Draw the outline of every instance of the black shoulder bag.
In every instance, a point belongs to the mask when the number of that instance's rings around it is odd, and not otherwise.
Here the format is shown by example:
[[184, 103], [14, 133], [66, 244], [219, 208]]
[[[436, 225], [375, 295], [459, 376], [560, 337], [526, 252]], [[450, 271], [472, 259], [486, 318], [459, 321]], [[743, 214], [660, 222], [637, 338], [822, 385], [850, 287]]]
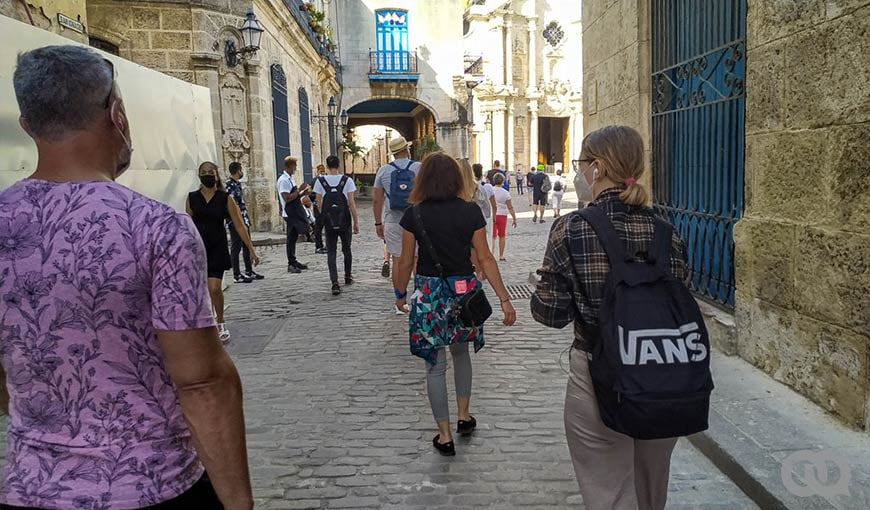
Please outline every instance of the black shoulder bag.
[[[481, 327], [493, 312], [492, 308], [482, 288], [475, 287], [459, 297], [454, 312], [464, 328], [471, 328]], [[431, 256], [440, 277], [449, 288], [449, 283], [446, 278], [435, 248], [428, 234], [423, 222], [419, 205], [414, 205], [413, 208], [415, 220], [423, 242]], [[451, 292], [456, 296], [455, 292], [451, 287]]]

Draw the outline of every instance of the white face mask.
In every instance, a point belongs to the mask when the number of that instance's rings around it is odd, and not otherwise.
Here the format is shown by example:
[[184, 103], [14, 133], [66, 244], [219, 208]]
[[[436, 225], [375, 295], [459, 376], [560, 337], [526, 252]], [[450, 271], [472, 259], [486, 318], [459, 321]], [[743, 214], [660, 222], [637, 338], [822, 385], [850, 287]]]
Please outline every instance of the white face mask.
[[579, 200], [583, 202], [591, 202], [594, 198], [593, 190], [591, 185], [587, 181], [582, 170], [576, 173], [573, 183]]

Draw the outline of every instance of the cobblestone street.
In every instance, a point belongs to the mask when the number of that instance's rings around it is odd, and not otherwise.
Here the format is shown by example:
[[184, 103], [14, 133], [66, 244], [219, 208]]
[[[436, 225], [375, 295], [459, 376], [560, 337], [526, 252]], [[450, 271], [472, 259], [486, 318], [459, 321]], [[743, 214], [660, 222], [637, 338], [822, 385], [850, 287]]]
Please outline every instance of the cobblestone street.
[[[425, 392], [424, 363], [408, 353], [406, 319], [392, 315], [392, 285], [380, 275], [383, 248], [373, 231], [369, 202], [361, 202], [361, 234], [354, 239], [354, 266], [357, 283], [336, 298], [331, 296], [325, 255], [313, 255], [313, 244], [299, 244], [300, 260], [312, 268], [299, 275], [287, 275], [283, 245], [259, 248], [266, 280], [246, 285], [234, 285], [227, 291], [228, 323], [234, 337], [228, 348], [235, 358], [244, 383], [248, 442], [257, 509], [332, 508], [582, 508], [564, 437], [562, 413], [570, 332], [549, 330], [532, 321], [526, 298], [516, 300], [518, 325], [507, 329], [494, 320], [487, 330], [487, 347], [475, 356], [472, 410], [480, 425], [471, 440], [458, 440], [456, 458], [440, 457], [429, 444], [435, 429]], [[680, 441], [673, 463], [669, 508], [740, 509], [756, 507], [686, 441]], [[520, 200], [520, 227], [510, 232], [503, 271], [507, 285], [524, 285], [542, 257], [552, 212], [544, 225], [534, 225], [524, 196]]]

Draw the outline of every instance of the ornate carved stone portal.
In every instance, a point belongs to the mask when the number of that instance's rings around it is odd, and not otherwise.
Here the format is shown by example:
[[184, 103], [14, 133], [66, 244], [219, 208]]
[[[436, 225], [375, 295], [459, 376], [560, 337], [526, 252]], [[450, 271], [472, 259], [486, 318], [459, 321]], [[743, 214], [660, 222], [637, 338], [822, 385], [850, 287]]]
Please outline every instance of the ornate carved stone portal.
[[227, 72], [221, 76], [220, 92], [221, 110], [222, 144], [225, 162], [238, 161], [247, 167], [249, 162], [250, 141], [247, 132], [248, 128], [246, 90], [236, 72]]

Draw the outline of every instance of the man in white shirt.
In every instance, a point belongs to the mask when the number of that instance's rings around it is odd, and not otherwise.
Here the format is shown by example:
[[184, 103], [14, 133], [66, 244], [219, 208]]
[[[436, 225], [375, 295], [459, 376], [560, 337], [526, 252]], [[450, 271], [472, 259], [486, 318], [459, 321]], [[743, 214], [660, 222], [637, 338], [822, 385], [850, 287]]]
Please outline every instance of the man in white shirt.
[[[326, 160], [327, 174], [319, 177], [315, 182], [313, 190], [317, 195], [317, 204], [320, 211], [326, 236], [327, 263], [332, 284], [332, 295], [338, 295], [342, 292], [338, 281], [337, 266], [337, 240], [341, 239], [344, 264], [344, 277], [345, 285], [350, 285], [354, 283], [352, 275], [352, 255], [351, 246], [352, 236], [359, 233], [358, 216], [354, 199], [356, 188], [354, 181], [347, 176], [339, 174], [339, 158], [331, 154]], [[344, 200], [340, 200], [339, 192], [343, 194]], [[329, 200], [324, 200], [329, 192]]]
[[[377, 172], [374, 183], [373, 210], [377, 235], [386, 242], [387, 251], [391, 255], [394, 267], [401, 255], [403, 230], [399, 223], [406, 208], [401, 206], [410, 194], [412, 187], [406, 181], [407, 171], [413, 172], [414, 177], [419, 170], [421, 163], [411, 160], [410, 149], [411, 145], [404, 137], [400, 136], [390, 141], [389, 148], [394, 157], [394, 161], [383, 166]], [[393, 310], [398, 314], [407, 312], [397, 308]], [[391, 198], [391, 194], [398, 195]]]
[[284, 171], [277, 181], [277, 191], [282, 213], [286, 226], [286, 251], [288, 263], [288, 273], [300, 273], [303, 269], [308, 269], [307, 265], [300, 263], [296, 258], [296, 244], [299, 235], [308, 232], [308, 222], [307, 215], [301, 201], [302, 196], [310, 192], [309, 184], [305, 183], [297, 187], [291, 178], [297, 167], [297, 158], [289, 156], [284, 159]]
[[512, 224], [515, 229], [517, 225], [517, 219], [509, 191], [504, 189], [502, 185], [505, 180], [504, 175], [498, 174], [493, 177], [494, 193], [494, 200], [496, 204], [494, 225], [492, 238], [493, 240], [493, 254], [495, 250], [496, 239], [498, 239], [499, 245], [499, 261], [505, 261], [504, 254], [506, 245], [507, 221], [508, 213], [512, 218]]
[[490, 220], [493, 216], [496, 210], [496, 201], [494, 195], [494, 189], [493, 185], [485, 181], [483, 175], [483, 166], [476, 162], [472, 167], [475, 177], [480, 184], [481, 191], [484, 195], [484, 199], [489, 201], [490, 206], [488, 215], [485, 208], [481, 207], [487, 220]]

